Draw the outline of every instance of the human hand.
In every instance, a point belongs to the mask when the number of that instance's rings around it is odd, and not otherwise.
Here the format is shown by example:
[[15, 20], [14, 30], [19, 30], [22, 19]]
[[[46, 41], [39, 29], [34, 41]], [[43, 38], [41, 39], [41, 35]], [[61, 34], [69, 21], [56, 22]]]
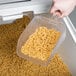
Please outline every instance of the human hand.
[[76, 5], [76, 0], [53, 0], [53, 4], [54, 3], [52, 7], [51, 12], [53, 15], [57, 15], [57, 16], [62, 18], [63, 17], [69, 15], [73, 10]]

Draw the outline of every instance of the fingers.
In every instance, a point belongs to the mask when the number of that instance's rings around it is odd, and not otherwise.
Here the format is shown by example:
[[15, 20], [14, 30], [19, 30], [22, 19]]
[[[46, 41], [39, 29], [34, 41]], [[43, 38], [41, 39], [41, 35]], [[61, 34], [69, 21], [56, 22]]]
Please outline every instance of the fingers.
[[59, 17], [63, 14], [62, 13], [61, 10], [60, 10], [53, 6], [51, 10], [51, 14], [55, 15]]
[[61, 17], [67, 16], [73, 11], [74, 7], [72, 8], [67, 9], [67, 11], [64, 11], [60, 17], [63, 18]]
[[57, 16], [62, 18], [63, 17], [69, 15], [73, 10], [75, 6], [75, 2], [71, 0], [53, 0], [53, 5], [51, 11], [51, 12], [53, 15], [57, 15]]
[[59, 12], [55, 12], [55, 15], [59, 17], [61, 16], [61, 13]]
[[[55, 17], [55, 15], [59, 17], [63, 14], [62, 13], [61, 10], [57, 8], [55, 4], [54, 3], [52, 9], [51, 7], [51, 12], [50, 13], [54, 15]], [[57, 0], [53, 0], [55, 1]]]
[[55, 11], [57, 10], [57, 8], [53, 6], [51, 9], [51, 12], [52, 14], [56, 12]]

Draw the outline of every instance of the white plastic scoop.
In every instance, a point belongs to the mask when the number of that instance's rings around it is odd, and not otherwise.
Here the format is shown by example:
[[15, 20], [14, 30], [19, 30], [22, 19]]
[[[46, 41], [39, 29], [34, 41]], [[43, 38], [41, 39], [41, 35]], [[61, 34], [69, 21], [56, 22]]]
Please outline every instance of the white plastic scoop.
[[[34, 63], [46, 66], [50, 61], [54, 55], [57, 51], [57, 50], [60, 46], [63, 41], [64, 41], [66, 34], [66, 29], [65, 25], [60, 22], [56, 21], [56, 20], [41, 16], [35, 16], [26, 28], [21, 35], [18, 41], [17, 48], [17, 54], [21, 57], [30, 61], [34, 62]], [[56, 45], [53, 50], [51, 54], [50, 52], [50, 57], [45, 61], [43, 61], [39, 59], [31, 57], [28, 56], [30, 55], [26, 55], [21, 52], [21, 49], [23, 45], [24, 45], [31, 34], [35, 32], [35, 31], [38, 27], [42, 27], [41, 26], [47, 27], [48, 29], [52, 29], [53, 28], [61, 33], [61, 35], [57, 43], [56, 44]], [[34, 51], [33, 49], [32, 51]]]

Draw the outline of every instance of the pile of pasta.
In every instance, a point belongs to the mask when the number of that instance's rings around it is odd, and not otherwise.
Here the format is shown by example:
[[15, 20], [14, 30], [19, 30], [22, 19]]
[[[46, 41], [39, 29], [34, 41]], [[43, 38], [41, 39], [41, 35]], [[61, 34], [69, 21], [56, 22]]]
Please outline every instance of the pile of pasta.
[[52, 28], [53, 29], [47, 29], [49, 28], [42, 26], [44, 27], [41, 27], [37, 28], [33, 34], [31, 35], [30, 35], [28, 39], [22, 47], [21, 50], [22, 53], [31, 57], [39, 59], [45, 61], [49, 58], [51, 53], [52, 53], [53, 50], [56, 45], [56, 44], [60, 37], [60, 32]]

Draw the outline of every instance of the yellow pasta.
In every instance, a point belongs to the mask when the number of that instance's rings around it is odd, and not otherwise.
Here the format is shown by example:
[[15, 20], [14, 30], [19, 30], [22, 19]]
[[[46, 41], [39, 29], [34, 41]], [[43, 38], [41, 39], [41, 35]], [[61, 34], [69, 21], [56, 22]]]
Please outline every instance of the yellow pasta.
[[50, 63], [47, 67], [44, 67], [40, 65], [37, 65], [31, 62], [21, 58], [18, 56], [17, 57], [16, 50], [17, 42], [20, 35], [25, 28], [29, 22], [30, 21], [28, 17], [24, 16], [26, 17], [24, 17], [21, 19], [19, 19], [14, 22], [10, 24], [5, 24], [0, 26], [0, 76], [72, 76], [71, 73], [68, 68], [66, 64], [62, 61], [61, 57], [57, 54], [55, 54], [55, 55], [52, 59]]
[[22, 46], [21, 51], [23, 54], [28, 55], [31, 57], [36, 58], [43, 60], [47, 60], [48, 59], [50, 55], [58, 40], [60, 36], [60, 32], [54, 29], [48, 29], [45, 27], [40, 27], [37, 29], [36, 30], [32, 35], [31, 34], [25, 44]]

